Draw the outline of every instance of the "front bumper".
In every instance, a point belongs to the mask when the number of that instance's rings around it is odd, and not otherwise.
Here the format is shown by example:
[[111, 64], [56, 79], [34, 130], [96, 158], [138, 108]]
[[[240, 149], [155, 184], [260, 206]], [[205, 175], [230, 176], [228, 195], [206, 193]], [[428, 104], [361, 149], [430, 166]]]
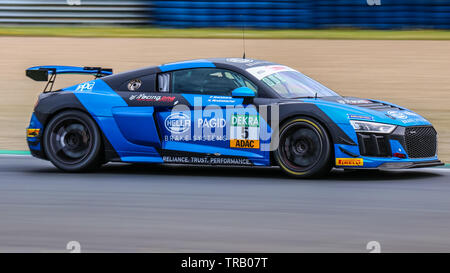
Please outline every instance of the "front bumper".
[[[358, 133], [356, 134], [358, 146], [347, 145], [339, 144], [335, 146], [336, 168], [353, 169], [404, 169], [439, 166], [444, 164], [437, 158], [437, 133], [431, 125], [425, 126], [412, 126], [406, 127], [398, 126], [396, 130], [390, 134]], [[361, 164], [349, 164], [357, 160]], [[345, 164], [338, 164], [338, 158]]]
[[409, 162], [388, 162], [384, 163], [377, 167], [377, 169], [383, 170], [396, 169], [400, 169], [421, 168], [432, 167], [441, 166], [445, 164], [439, 160], [432, 160], [430, 161]]

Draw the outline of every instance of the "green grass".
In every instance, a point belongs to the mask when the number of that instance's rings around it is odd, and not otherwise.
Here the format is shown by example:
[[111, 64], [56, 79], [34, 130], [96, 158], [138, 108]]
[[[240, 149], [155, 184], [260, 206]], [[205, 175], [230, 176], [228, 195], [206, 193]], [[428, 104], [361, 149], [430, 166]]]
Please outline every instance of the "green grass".
[[9, 150], [0, 150], [0, 155], [30, 155], [30, 152], [29, 151], [25, 151]]
[[[159, 28], [133, 27], [24, 27], [20, 26], [16, 27], [9, 27], [5, 26], [0, 28], [0, 36], [21, 36], [44, 37], [88, 37], [86, 38], [107, 37], [140, 38], [227, 38], [242, 39], [242, 30], [238, 29], [171, 29]], [[317, 30], [254, 30], [248, 29], [245, 31], [247, 39], [348, 39], [371, 40], [450, 40], [450, 31], [442, 30], [369, 30], [347, 29]]]

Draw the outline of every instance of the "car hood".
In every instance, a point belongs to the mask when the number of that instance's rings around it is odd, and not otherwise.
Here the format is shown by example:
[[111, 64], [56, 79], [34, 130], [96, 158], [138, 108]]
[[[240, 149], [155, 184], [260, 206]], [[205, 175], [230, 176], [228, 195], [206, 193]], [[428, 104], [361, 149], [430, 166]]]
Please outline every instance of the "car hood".
[[360, 120], [377, 122], [405, 126], [429, 125], [431, 123], [425, 119], [425, 118], [414, 112], [403, 107], [397, 105], [382, 101], [370, 99], [364, 99], [353, 97], [321, 97], [323, 98], [311, 99], [302, 99], [303, 102], [307, 102], [315, 104], [331, 118], [336, 123], [348, 123], [349, 120]]

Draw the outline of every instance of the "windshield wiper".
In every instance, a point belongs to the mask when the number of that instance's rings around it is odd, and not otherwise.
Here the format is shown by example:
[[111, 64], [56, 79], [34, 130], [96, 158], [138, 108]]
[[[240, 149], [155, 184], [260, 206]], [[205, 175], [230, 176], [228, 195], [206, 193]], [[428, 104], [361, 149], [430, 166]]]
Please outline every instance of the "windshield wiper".
[[313, 98], [315, 99], [320, 98], [322, 97], [318, 97], [318, 93], [316, 92], [314, 96], [303, 96], [293, 97], [289, 99], [294, 99], [309, 98]]

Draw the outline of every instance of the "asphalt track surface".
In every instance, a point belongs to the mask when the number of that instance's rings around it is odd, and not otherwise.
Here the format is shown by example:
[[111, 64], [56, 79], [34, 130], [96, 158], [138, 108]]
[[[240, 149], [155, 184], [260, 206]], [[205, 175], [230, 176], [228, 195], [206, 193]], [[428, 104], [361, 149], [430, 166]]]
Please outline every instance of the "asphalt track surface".
[[284, 177], [277, 168], [228, 168], [111, 164], [94, 173], [80, 174], [61, 173], [49, 163], [26, 156], [0, 156], [0, 252], [67, 252], [66, 246], [69, 241], [80, 241], [82, 252], [368, 252], [365, 245], [370, 241], [379, 241], [382, 252], [450, 252], [450, 170], [437, 168], [405, 171], [375, 172], [347, 172], [335, 171], [325, 180], [295, 180]]

